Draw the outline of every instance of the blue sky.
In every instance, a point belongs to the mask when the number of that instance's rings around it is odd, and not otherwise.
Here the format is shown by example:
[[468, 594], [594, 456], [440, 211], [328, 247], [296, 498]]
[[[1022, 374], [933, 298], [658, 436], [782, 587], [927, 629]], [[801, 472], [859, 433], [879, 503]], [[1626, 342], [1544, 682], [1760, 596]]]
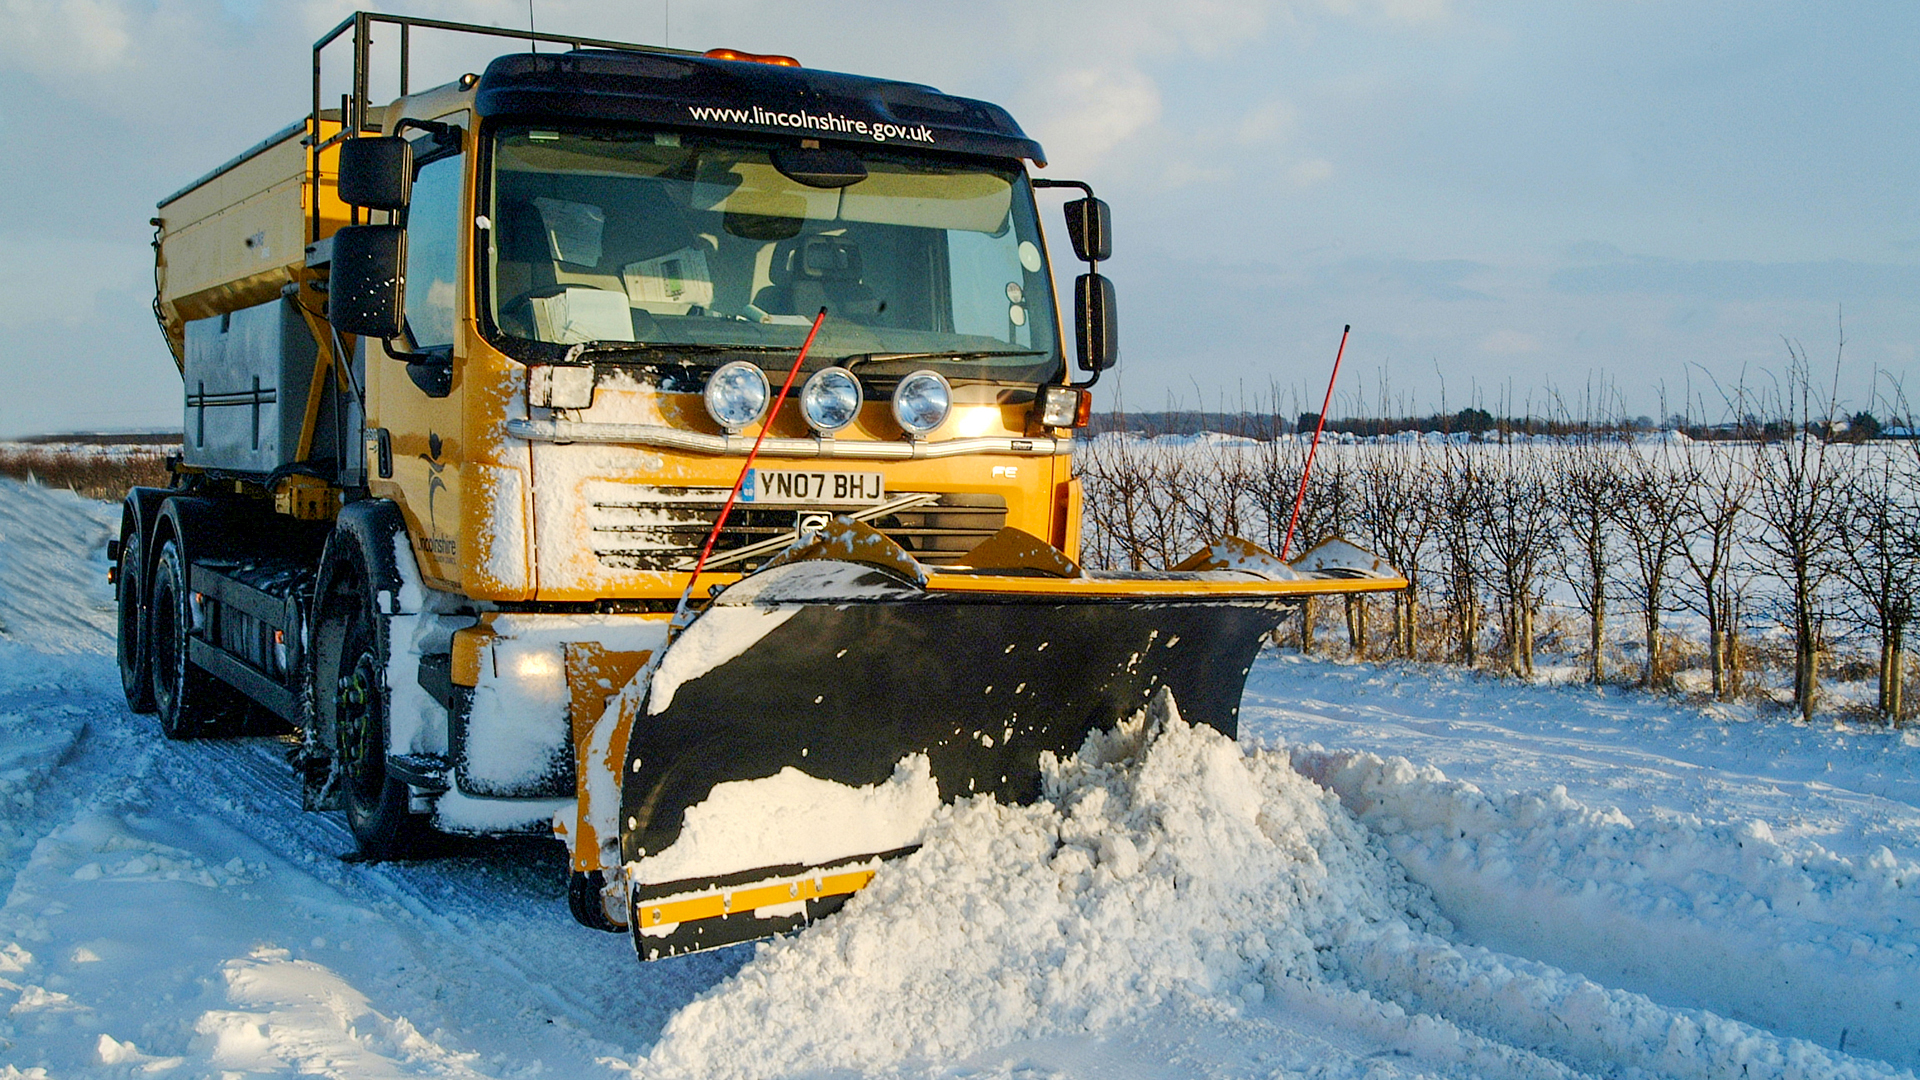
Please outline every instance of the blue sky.
[[[1006, 105], [1050, 151], [1047, 175], [1090, 179], [1115, 209], [1124, 364], [1101, 382], [1102, 402], [1131, 408], [1317, 406], [1342, 323], [1353, 323], [1340, 411], [1422, 409], [1475, 403], [1541, 411], [1604, 382], [1630, 413], [1668, 412], [1784, 362], [1789, 340], [1831, 369], [1845, 315], [1840, 391], [1855, 408], [1898, 379], [1920, 380], [1920, 4], [1715, 2], [1475, 3], [1450, 0], [1207, 0], [1197, 3], [995, 0], [966, 4], [706, 2], [535, 0], [540, 28], [703, 48], [722, 45], [795, 54], [810, 65], [920, 81]], [[353, 5], [313, 0], [0, 0], [0, 330], [0, 435], [177, 423], [179, 383], [152, 321], [148, 218], [157, 199], [304, 112], [309, 45]], [[523, 0], [428, 0], [387, 10], [524, 26]], [[448, 77], [483, 63], [481, 54], [438, 55]]]

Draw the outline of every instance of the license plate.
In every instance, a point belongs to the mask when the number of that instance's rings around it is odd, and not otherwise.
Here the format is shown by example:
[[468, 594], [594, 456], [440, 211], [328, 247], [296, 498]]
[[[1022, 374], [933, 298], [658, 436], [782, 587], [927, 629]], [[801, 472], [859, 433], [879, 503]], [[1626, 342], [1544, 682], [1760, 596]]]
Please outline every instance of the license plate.
[[754, 469], [749, 471], [741, 490], [742, 502], [815, 505], [866, 505], [880, 502], [883, 498], [883, 474], [878, 472], [854, 472]]

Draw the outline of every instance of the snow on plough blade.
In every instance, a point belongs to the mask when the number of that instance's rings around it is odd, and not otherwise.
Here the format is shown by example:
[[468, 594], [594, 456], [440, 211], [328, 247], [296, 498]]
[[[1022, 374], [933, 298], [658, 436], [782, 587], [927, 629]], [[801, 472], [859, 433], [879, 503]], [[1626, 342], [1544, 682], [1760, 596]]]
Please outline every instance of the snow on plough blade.
[[912, 850], [939, 803], [984, 794], [1012, 804], [1039, 797], [1041, 754], [1071, 755], [1088, 734], [1138, 710], [1159, 686], [1171, 689], [1185, 716], [1234, 735], [1244, 680], [1260, 641], [1308, 595], [1400, 588], [1398, 574], [1353, 568], [1302, 576], [1243, 540], [1202, 553], [1177, 572], [1102, 575], [1082, 571], [1036, 540], [1016, 534], [976, 553], [974, 567], [929, 571], [871, 529], [843, 524], [720, 593], [640, 678], [650, 680], [627, 742], [620, 814], [627, 915], [641, 957], [649, 959], [769, 936], [827, 914], [870, 880], [881, 859]]

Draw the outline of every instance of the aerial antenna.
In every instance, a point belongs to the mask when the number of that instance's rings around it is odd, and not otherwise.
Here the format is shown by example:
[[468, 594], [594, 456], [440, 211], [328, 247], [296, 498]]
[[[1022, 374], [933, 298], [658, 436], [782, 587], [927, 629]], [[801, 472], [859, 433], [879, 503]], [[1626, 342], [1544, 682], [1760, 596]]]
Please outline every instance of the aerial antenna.
[[1343, 329], [1322, 409], [1319, 415], [1304, 467], [1291, 517], [1279, 557], [1284, 562], [1289, 554], [1293, 537], [1298, 524], [1318, 446], [1326, 423], [1326, 417], [1344, 350], [1351, 328], [1349, 323]]
[[663, 46], [670, 46], [670, 24], [671, 0], [663, 0], [663, 38], [662, 42]]
[[756, 460], [764, 441], [789, 393], [828, 312], [826, 307], [820, 307], [780, 390], [763, 418], [761, 429], [754, 441], [698, 557], [668, 626], [669, 639], [676, 637], [692, 620], [696, 614], [691, 607], [694, 586], [700, 576], [727, 521], [729, 515]]
[[535, 27], [534, 10], [534, 0], [528, 0], [529, 20], [529, 38], [530, 52], [537, 54], [537, 39]]

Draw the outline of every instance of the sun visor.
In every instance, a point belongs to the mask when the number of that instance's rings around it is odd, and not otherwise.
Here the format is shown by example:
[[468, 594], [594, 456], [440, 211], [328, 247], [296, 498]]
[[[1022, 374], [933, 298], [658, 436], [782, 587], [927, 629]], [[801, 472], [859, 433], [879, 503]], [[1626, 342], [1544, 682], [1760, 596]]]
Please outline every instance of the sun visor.
[[494, 59], [476, 85], [475, 108], [484, 117], [514, 117], [536, 123], [542, 118], [616, 121], [816, 139], [839, 143], [1044, 162], [1044, 153], [997, 104], [947, 95], [926, 86], [817, 70], [702, 57], [581, 50], [563, 54], [512, 54]]
[[832, 221], [838, 213], [840, 197], [839, 190], [810, 188], [788, 179], [770, 165], [709, 156], [702, 160], [692, 194], [693, 209], [769, 217]]
[[996, 234], [1005, 223], [1012, 199], [1012, 186], [1000, 177], [986, 174], [942, 175], [938, 180], [912, 172], [884, 171], [885, 165], [876, 165], [865, 180], [843, 189], [838, 217], [844, 221], [929, 227]]
[[942, 174], [934, 176], [889, 167], [886, 162], [875, 162], [866, 179], [841, 189], [818, 189], [796, 183], [767, 164], [710, 157], [702, 161], [692, 192], [693, 209], [776, 218], [873, 223], [996, 234], [1005, 224], [1012, 200], [1012, 185], [1000, 176]]

